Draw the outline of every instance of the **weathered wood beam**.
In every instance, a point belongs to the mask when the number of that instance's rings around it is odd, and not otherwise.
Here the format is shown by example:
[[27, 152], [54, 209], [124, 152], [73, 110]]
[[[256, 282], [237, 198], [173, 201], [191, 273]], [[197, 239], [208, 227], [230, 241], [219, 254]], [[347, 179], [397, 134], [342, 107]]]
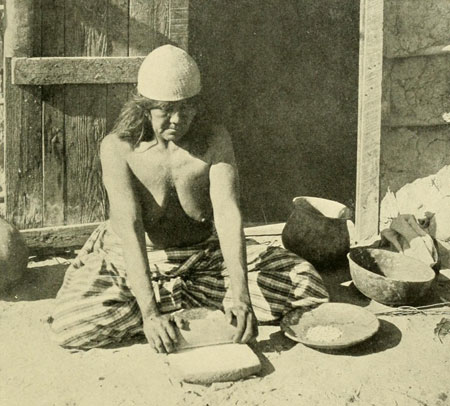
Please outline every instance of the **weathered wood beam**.
[[244, 227], [244, 232], [247, 237], [258, 236], [281, 236], [285, 223], [276, 223], [272, 224], [268, 224], [260, 225], [262, 224], [254, 225], [248, 225]]
[[145, 57], [134, 56], [136, 57], [55, 57], [33, 58], [12, 58], [12, 84], [17, 85], [50, 85], [73, 84], [101, 84], [124, 83], [132, 83], [136, 82], [139, 67]]
[[[49, 227], [26, 229], [20, 231], [30, 251], [30, 255], [45, 255], [58, 253], [81, 248], [91, 234], [100, 223], [96, 222], [92, 223]], [[258, 225], [250, 225], [244, 228], [244, 232], [247, 237], [268, 236], [280, 236], [285, 223], [274, 223], [276, 224]]]
[[357, 173], [356, 198], [356, 232], [358, 241], [369, 239], [379, 232], [379, 182], [381, 127], [381, 112], [383, 45], [383, 0], [361, 0], [360, 13], [360, 53], [359, 76], [358, 126]]
[[67, 250], [74, 249], [82, 247], [91, 234], [100, 223], [88, 223], [86, 224], [81, 224], [65, 226], [48, 227], [22, 230], [21, 233], [30, 251], [30, 255], [34, 255], [59, 252], [63, 252]]

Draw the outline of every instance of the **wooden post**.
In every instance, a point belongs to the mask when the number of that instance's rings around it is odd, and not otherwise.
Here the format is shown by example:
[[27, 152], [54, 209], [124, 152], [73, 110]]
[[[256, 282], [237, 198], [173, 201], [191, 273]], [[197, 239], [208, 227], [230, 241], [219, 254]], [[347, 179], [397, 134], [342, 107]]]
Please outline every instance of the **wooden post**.
[[5, 4], [6, 16], [6, 28], [4, 36], [4, 53], [5, 57], [9, 57], [32, 56], [33, 52], [33, 38], [34, 32], [33, 28], [34, 22], [34, 11], [33, 2], [29, 0], [6, 0]]
[[356, 238], [358, 242], [368, 239], [379, 233], [379, 170], [380, 158], [382, 74], [383, 48], [383, 6], [384, 0], [361, 0], [360, 17], [360, 57], [359, 80], [358, 129], [356, 204]]
[[6, 219], [21, 228], [32, 227], [38, 227], [42, 225], [42, 141], [41, 115], [41, 86], [16, 86], [11, 84], [11, 58], [16, 57], [29, 57], [40, 54], [40, 29], [38, 16], [40, 12], [40, 0], [33, 1], [27, 0], [6, 0], [5, 62], [5, 172], [6, 194]]

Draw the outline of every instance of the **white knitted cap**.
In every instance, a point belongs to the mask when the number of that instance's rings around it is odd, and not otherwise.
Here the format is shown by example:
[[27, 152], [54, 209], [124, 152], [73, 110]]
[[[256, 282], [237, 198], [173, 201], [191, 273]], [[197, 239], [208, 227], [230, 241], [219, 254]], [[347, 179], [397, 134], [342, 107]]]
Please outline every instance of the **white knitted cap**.
[[171, 45], [165, 45], [157, 48], [147, 55], [139, 68], [137, 88], [140, 94], [150, 99], [162, 101], [176, 101], [192, 97], [198, 94], [201, 89], [200, 74], [198, 66], [191, 56], [181, 49]]

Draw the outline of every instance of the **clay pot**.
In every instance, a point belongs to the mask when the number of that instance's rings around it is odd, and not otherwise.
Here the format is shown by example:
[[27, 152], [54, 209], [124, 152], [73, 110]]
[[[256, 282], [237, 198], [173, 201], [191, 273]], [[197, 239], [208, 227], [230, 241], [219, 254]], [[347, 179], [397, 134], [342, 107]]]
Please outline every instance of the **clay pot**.
[[348, 224], [352, 215], [351, 210], [343, 204], [331, 200], [314, 197], [296, 197], [293, 201], [294, 209], [287, 221], [282, 233], [282, 241], [285, 247], [296, 254], [310, 262], [317, 267], [323, 267], [329, 265], [335, 265], [344, 260], [350, 248], [350, 238]]
[[21, 278], [27, 268], [28, 260], [28, 249], [22, 236], [16, 228], [4, 220], [0, 218], [0, 290], [4, 289], [11, 283]]
[[366, 296], [378, 302], [388, 305], [412, 305], [420, 302], [429, 292], [436, 278], [436, 274], [431, 267], [421, 261], [403, 254], [382, 249], [362, 247], [351, 248], [348, 258], [352, 280], [358, 290]]

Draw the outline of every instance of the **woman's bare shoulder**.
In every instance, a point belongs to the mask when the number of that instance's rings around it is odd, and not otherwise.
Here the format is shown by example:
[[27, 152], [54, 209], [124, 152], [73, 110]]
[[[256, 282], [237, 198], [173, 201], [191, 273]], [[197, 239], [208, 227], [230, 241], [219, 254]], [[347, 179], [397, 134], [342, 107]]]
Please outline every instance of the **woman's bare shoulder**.
[[110, 133], [104, 137], [100, 144], [100, 156], [101, 160], [106, 159], [110, 160], [112, 158], [116, 160], [123, 158], [125, 161], [128, 154], [133, 151], [132, 145], [127, 141], [121, 138], [118, 134], [114, 133]]

